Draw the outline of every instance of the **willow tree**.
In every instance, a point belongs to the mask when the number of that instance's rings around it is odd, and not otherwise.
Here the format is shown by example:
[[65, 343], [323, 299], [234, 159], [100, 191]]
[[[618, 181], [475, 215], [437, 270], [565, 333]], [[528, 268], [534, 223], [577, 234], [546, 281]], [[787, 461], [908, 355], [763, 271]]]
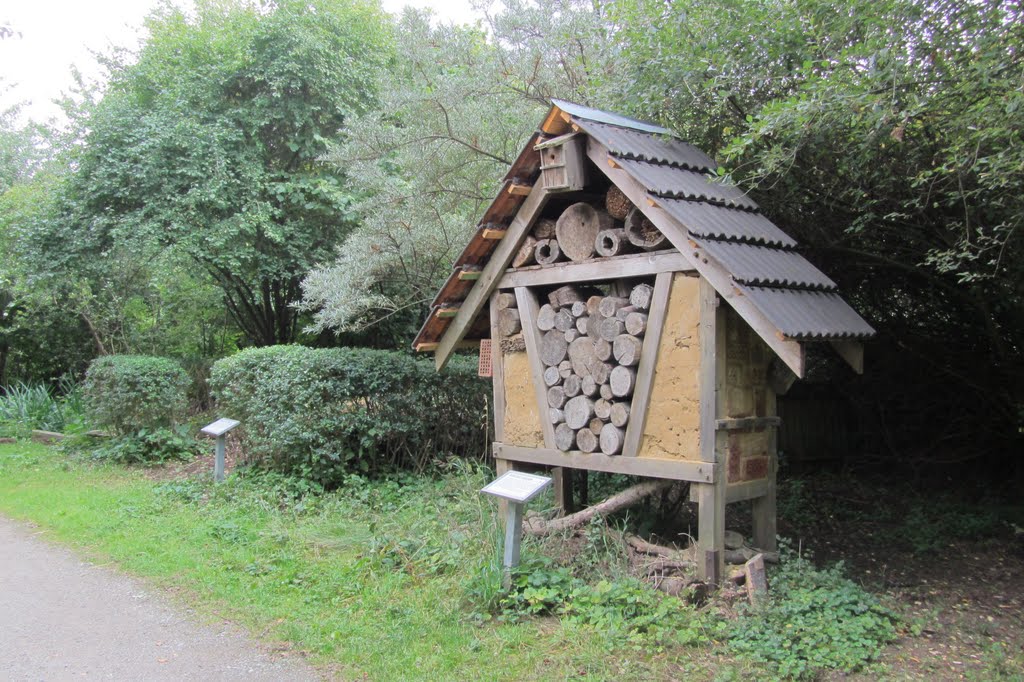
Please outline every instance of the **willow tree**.
[[305, 280], [303, 306], [315, 313], [315, 328], [346, 331], [367, 329], [395, 344], [405, 346], [425, 313], [426, 306], [469, 236], [485, 206], [493, 200], [500, 180], [554, 97], [582, 100], [601, 43], [600, 17], [590, 4], [568, 0], [539, 2], [507, 0], [486, 18], [487, 26], [431, 25], [430, 15], [407, 10], [396, 27], [396, 44], [403, 46], [394, 66], [380, 74], [380, 106], [347, 122], [345, 142], [334, 147], [327, 158], [339, 170], [345, 169], [361, 197], [353, 207], [362, 224], [339, 247], [334, 259], [313, 270]]

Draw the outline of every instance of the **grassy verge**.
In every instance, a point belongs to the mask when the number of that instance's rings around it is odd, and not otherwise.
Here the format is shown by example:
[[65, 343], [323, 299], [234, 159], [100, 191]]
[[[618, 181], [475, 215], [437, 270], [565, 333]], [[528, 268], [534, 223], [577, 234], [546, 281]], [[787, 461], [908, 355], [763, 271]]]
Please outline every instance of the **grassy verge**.
[[50, 531], [50, 536], [100, 561], [110, 562], [172, 590], [203, 614], [235, 620], [266, 640], [289, 642], [340, 677], [379, 679], [669, 679], [715, 657], [712, 644], [647, 648], [611, 641], [603, 628], [566, 619], [532, 618], [512, 623], [473, 617], [478, 605], [492, 598], [499, 535], [492, 503], [477, 495], [484, 473], [460, 469], [439, 480], [413, 479], [400, 483], [353, 480], [338, 493], [311, 497], [291, 480], [271, 477], [233, 478], [217, 487], [195, 480], [153, 481], [137, 470], [80, 462], [40, 445], [0, 445], [0, 513], [36, 523]]

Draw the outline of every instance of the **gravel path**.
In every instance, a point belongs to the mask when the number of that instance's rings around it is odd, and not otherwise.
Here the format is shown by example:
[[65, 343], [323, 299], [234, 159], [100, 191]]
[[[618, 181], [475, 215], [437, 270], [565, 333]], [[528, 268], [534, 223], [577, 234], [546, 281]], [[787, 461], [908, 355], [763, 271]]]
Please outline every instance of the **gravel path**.
[[274, 658], [231, 624], [199, 625], [190, 613], [172, 606], [136, 580], [80, 560], [66, 549], [49, 544], [27, 527], [0, 517], [0, 680], [58, 680], [105, 679], [128, 680], [317, 680], [319, 675], [297, 661]]

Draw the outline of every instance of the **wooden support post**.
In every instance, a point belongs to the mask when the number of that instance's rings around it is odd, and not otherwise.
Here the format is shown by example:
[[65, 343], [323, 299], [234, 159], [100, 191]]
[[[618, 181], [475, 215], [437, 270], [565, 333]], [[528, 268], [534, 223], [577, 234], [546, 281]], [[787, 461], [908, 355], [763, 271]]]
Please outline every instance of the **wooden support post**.
[[[768, 451], [769, 459], [767, 488], [764, 495], [753, 500], [752, 505], [752, 526], [754, 546], [763, 551], [772, 552], [776, 551], [777, 523], [776, 483], [778, 463], [777, 448], [778, 428], [771, 428], [771, 433]], [[769, 387], [766, 391], [766, 411], [768, 415], [774, 417], [777, 413], [777, 399], [774, 392]]]
[[500, 346], [499, 317], [498, 302], [499, 292], [495, 290], [490, 299], [490, 316], [492, 347], [492, 377], [493, 399], [494, 427], [495, 441], [504, 442], [504, 424], [506, 403], [503, 361], [503, 356]]
[[698, 543], [699, 547], [698, 570], [702, 579], [713, 584], [719, 584], [724, 574], [726, 483], [724, 449], [724, 432], [720, 435], [717, 430], [717, 418], [724, 413], [724, 382], [726, 374], [726, 347], [725, 308], [719, 307], [717, 293], [703, 276], [700, 281], [700, 320], [699, 335], [701, 355], [700, 374], [700, 456], [702, 461], [715, 464], [720, 473], [711, 484], [697, 484], [698, 518]]
[[575, 510], [573, 500], [573, 470], [569, 468], [559, 467], [554, 467], [551, 471], [553, 481], [554, 497], [554, 504], [561, 514], [572, 514]]

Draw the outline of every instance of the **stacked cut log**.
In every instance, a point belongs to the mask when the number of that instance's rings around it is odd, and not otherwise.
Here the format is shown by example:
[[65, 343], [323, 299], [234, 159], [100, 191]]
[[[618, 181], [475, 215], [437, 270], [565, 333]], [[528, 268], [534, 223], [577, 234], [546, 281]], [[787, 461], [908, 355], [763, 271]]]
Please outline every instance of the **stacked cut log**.
[[499, 333], [499, 348], [503, 354], [525, 351], [525, 341], [521, 333], [522, 327], [520, 313], [518, 309], [515, 294], [508, 292], [500, 292], [497, 297], [497, 326]]
[[524, 240], [512, 261], [512, 267], [518, 268], [536, 264], [547, 265], [566, 260], [581, 262], [595, 257], [612, 257], [644, 250], [653, 250], [666, 247], [665, 238], [643, 215], [617, 187], [613, 186], [606, 193], [605, 210], [584, 202], [574, 203], [564, 210], [557, 220], [546, 218], [539, 220], [531, 232]]
[[537, 315], [537, 328], [542, 332], [539, 351], [544, 368], [543, 379], [547, 390], [548, 418], [555, 427], [555, 446], [562, 451], [579, 450], [586, 453], [601, 452], [607, 455], [621, 454], [630, 417], [637, 366], [640, 360], [652, 290], [648, 284], [639, 284], [630, 291], [628, 298], [610, 295], [596, 295], [585, 298], [578, 289], [570, 285], [553, 290]]

